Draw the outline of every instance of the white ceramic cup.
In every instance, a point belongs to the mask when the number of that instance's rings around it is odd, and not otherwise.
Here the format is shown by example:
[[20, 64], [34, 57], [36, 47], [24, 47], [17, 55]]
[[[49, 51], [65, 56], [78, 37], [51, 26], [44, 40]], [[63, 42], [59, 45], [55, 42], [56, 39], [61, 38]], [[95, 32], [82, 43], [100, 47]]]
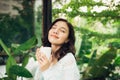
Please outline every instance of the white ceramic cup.
[[45, 47], [41, 46], [40, 49], [41, 52], [45, 54], [48, 59], [50, 59], [51, 53], [51, 47]]

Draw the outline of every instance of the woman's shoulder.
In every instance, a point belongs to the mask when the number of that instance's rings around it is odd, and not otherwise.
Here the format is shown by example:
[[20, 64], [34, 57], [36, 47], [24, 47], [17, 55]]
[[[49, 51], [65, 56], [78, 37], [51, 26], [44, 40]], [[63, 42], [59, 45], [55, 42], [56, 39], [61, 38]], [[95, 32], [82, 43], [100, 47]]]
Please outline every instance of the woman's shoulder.
[[62, 58], [61, 58], [59, 62], [62, 63], [66, 64], [71, 63], [76, 63], [76, 61], [74, 55], [72, 53], [68, 53]]
[[74, 55], [70, 52], [66, 54], [63, 58], [64, 59], [69, 59], [67, 58], [71, 59], [75, 59]]

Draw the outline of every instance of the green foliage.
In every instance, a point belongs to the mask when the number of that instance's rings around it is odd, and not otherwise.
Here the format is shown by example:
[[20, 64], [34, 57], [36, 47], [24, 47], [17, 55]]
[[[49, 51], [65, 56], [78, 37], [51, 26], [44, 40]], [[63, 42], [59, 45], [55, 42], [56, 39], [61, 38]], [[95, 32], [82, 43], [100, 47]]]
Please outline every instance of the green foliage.
[[32, 74], [25, 68], [21, 66], [16, 65], [12, 65], [14, 66], [11, 66], [9, 71], [10, 71], [11, 74], [15, 74], [15, 75], [24, 77], [29, 78], [33, 77], [32, 76]]
[[[72, 18], [78, 16], [78, 15], [86, 18], [91, 17], [97, 19], [103, 19], [100, 17], [105, 17], [106, 20], [106, 17], [108, 22], [109, 20], [109, 18], [117, 20], [119, 20], [120, 16], [119, 17], [120, 12], [119, 11], [120, 7], [119, 4], [120, 6], [119, 2], [117, 6], [114, 2], [115, 0], [112, 2], [112, 0], [110, 5], [109, 3], [109, 5], [102, 2], [103, 1], [96, 2], [92, 0], [71, 0], [70, 2], [66, 4], [62, 4], [62, 2], [56, 1], [57, 2], [61, 3], [62, 9], [53, 9], [53, 13], [52, 13], [54, 17], [58, 15], [55, 13], [65, 13], [68, 17]], [[93, 11], [95, 12], [90, 11], [96, 6], [98, 6], [98, 8], [102, 6], [108, 7], [108, 9], [106, 10], [104, 10], [100, 12]], [[87, 8], [87, 12], [84, 12], [80, 10], [80, 7], [84, 7], [85, 5]], [[68, 11], [65, 9], [67, 9], [70, 8], [72, 9], [72, 11]], [[115, 9], [111, 9], [114, 7], [117, 7]], [[53, 6], [55, 3], [54, 1], [54, 3]]]
[[12, 74], [11, 74], [10, 70], [9, 70], [12, 65], [16, 65], [17, 64], [15, 58], [11, 56], [9, 56], [7, 60], [6, 66], [6, 70], [8, 77], [9, 78], [14, 80], [18, 77], [16, 75]]
[[9, 14], [0, 14], [0, 33], [1, 31], [0, 37], [5, 43], [9, 48], [13, 42], [16, 43], [20, 44], [21, 43], [22, 43], [27, 40], [33, 36], [34, 36], [34, 12], [33, 14], [34, 10], [33, 3], [35, 1], [29, 0], [30, 1], [22, 0], [22, 2], [20, 3], [23, 7], [22, 11], [19, 7], [15, 6], [11, 6], [13, 7], [13, 10], [17, 10], [18, 11], [18, 15], [14, 16], [12, 16]]
[[114, 64], [116, 66], [120, 66], [120, 56], [118, 57], [116, 57]]
[[[120, 43], [120, 19], [119, 21], [120, 15], [120, 2], [117, 3], [117, 5], [114, 1], [116, 0], [113, 0], [109, 2], [110, 4], [103, 3], [101, 0], [100, 1], [90, 0], [71, 0], [65, 4], [61, 1], [55, 1], [53, 5], [55, 5], [55, 3], [61, 3], [59, 4], [63, 7], [59, 8], [53, 8], [53, 14], [52, 12], [53, 18], [63, 17], [64, 16], [59, 16], [59, 14], [62, 15], [62, 14], [66, 16], [64, 17], [69, 20], [75, 27], [75, 32], [80, 35], [75, 36], [79, 39], [82, 39], [78, 42], [76, 42], [77, 49], [78, 51], [76, 56], [77, 58], [77, 63], [80, 69], [81, 77], [82, 80], [106, 80], [104, 79], [111, 80], [116, 80], [120, 79], [120, 75], [115, 68], [120, 66]], [[103, 6], [109, 8], [99, 12], [95, 11], [93, 11], [93, 8], [96, 7], [101, 7]], [[86, 7], [87, 8], [86, 12], [82, 11], [81, 9], [82, 7]], [[96, 26], [96, 23], [100, 23], [98, 24]], [[98, 10], [100, 11], [100, 9], [96, 9]], [[85, 9], [86, 8], [82, 9], [85, 10]], [[77, 45], [80, 44], [79, 46]], [[111, 30], [113, 31], [110, 31]]]
[[25, 42], [25, 43], [22, 44], [15, 49], [13, 53], [15, 54], [19, 54], [21, 51], [25, 51], [29, 49], [34, 47], [34, 46], [37, 42], [35, 35], [34, 37], [33, 37]]
[[7, 47], [3, 42], [0, 37], [0, 44], [3, 48], [7, 54], [7, 55], [11, 56], [10, 52]]
[[111, 49], [106, 52], [96, 60], [94, 60], [96, 61], [92, 63], [95, 65], [89, 66], [88, 65], [88, 69], [86, 69], [84, 76], [83, 74], [83, 79], [87, 79], [94, 78], [92, 79], [97, 78], [103, 78], [103, 79], [107, 76], [108, 76], [111, 71], [110, 69], [110, 65], [113, 65], [111, 64], [113, 60], [114, 58], [115, 60], [116, 54], [116, 50], [112, 48], [113, 49]]
[[27, 64], [30, 56], [29, 55], [25, 55], [23, 58], [22, 62], [22, 66], [25, 67]]
[[[13, 6], [13, 10], [17, 10], [18, 11], [18, 15], [14, 16], [12, 16], [9, 14], [0, 14], [0, 33], [1, 31], [0, 38], [0, 52], [3, 52], [3, 54], [8, 55], [6, 66], [6, 75], [7, 77], [0, 78], [0, 80], [16, 80], [18, 76], [25, 77], [29, 78], [32, 77], [31, 73], [27, 70], [25, 68], [26, 64], [27, 65], [29, 58], [29, 57], [34, 56], [33, 48], [35, 47], [38, 42], [37, 40], [39, 40], [36, 38], [40, 37], [40, 35], [36, 37], [35, 38], [34, 21], [34, 2], [36, 1], [30, 0], [25, 1], [27, 0], [24, 0], [20, 1], [15, 1], [18, 2], [22, 7], [22, 9], [20, 9], [20, 7], [15, 5]], [[17, 65], [16, 59], [14, 58], [18, 57], [19, 55], [22, 61], [20, 61], [22, 65]], [[39, 18], [41, 16], [40, 14]], [[40, 46], [40, 43], [39, 44]]]
[[[8, 78], [6, 79], [9, 79], [16, 80], [17, 76], [26, 77], [32, 77], [30, 72], [29, 71], [25, 69], [26, 64], [27, 65], [29, 57], [32, 55], [28, 54], [30, 52], [27, 50], [31, 50], [34, 46], [35, 47], [37, 43], [36, 40], [37, 40], [36, 37], [32, 37], [32, 38], [28, 40], [22, 44], [12, 51], [12, 50], [9, 51], [8, 47], [4, 44], [2, 40], [0, 40], [0, 44], [2, 47], [4, 51], [5, 49], [5, 51], [8, 55], [8, 57], [6, 65], [6, 71]], [[16, 55], [21, 55], [23, 57], [22, 66], [17, 65], [15, 58]], [[11, 54], [15, 52], [16, 52], [15, 54]], [[1, 78], [3, 79], [6, 77]], [[11, 47], [10, 49], [12, 49]]]
[[0, 32], [1, 32], [0, 36], [1, 40], [2, 38], [3, 40], [7, 45], [8, 46], [10, 47], [10, 45], [12, 42], [17, 43], [21, 43], [25, 41], [31, 37], [31, 32], [29, 35], [29, 26], [28, 28], [24, 26], [28, 26], [27, 25], [24, 21], [23, 23], [23, 19], [20, 17], [19, 16], [15, 18], [13, 18], [8, 15], [1, 15], [0, 18], [1, 16], [0, 28]]

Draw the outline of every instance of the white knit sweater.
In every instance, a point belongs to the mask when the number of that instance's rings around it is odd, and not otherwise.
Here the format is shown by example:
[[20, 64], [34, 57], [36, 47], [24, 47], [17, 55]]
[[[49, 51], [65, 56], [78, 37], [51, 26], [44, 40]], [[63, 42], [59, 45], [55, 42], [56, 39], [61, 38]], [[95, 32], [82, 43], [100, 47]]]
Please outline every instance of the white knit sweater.
[[34, 80], [79, 80], [80, 78], [80, 76], [79, 71], [77, 66], [76, 61], [72, 53], [69, 53], [66, 55], [56, 63], [56, 64], [45, 71], [43, 72], [40, 71], [39, 66], [38, 69], [36, 71], [35, 75]]
[[34, 79], [28, 79], [31, 80], [79, 80], [80, 78], [79, 70], [77, 66], [76, 61], [72, 53], [69, 53], [66, 55], [57, 62], [56, 64], [43, 72], [40, 71], [39, 66], [38, 64], [37, 66], [37, 70], [36, 68], [35, 73], [33, 73]]

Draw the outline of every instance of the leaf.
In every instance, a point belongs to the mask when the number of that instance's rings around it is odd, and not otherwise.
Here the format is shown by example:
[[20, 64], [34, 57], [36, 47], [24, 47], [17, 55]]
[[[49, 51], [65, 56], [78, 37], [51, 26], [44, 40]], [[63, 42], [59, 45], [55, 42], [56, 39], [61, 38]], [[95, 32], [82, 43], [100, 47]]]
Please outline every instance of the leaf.
[[27, 64], [29, 59], [29, 55], [25, 55], [23, 61], [22, 60], [22, 65], [24, 68]]
[[0, 80], [14, 80], [8, 77], [2, 77], [4, 78], [0, 78]]
[[33, 47], [36, 43], [36, 39], [37, 40], [35, 36], [33, 37], [24, 43], [19, 46], [14, 52], [14, 54], [19, 54], [21, 52], [19, 51], [24, 51], [28, 50]]
[[115, 60], [114, 65], [116, 66], [120, 66], [120, 57], [117, 57]]
[[17, 75], [18, 76], [29, 78], [33, 77], [31, 73], [25, 68], [21, 66], [17, 65], [14, 65], [10, 67], [10, 73], [13, 74]]
[[113, 48], [114, 49], [111, 49], [106, 52], [99, 58], [94, 62], [94, 65], [88, 67], [88, 71], [87, 69], [84, 77], [85, 78], [91, 79], [94, 78], [103, 78], [107, 76], [108, 76], [108, 75], [110, 71], [109, 72], [109, 67], [113, 59], [115, 59], [116, 55], [116, 52], [117, 50]]
[[7, 54], [9, 56], [11, 56], [10, 52], [7, 47], [1, 39], [0, 40], [0, 44]]
[[11, 74], [9, 70], [12, 65], [16, 65], [16, 63], [15, 59], [11, 56], [9, 56], [6, 64], [6, 70], [8, 77], [10, 77], [14, 79], [16, 78], [16, 76], [12, 74]]

